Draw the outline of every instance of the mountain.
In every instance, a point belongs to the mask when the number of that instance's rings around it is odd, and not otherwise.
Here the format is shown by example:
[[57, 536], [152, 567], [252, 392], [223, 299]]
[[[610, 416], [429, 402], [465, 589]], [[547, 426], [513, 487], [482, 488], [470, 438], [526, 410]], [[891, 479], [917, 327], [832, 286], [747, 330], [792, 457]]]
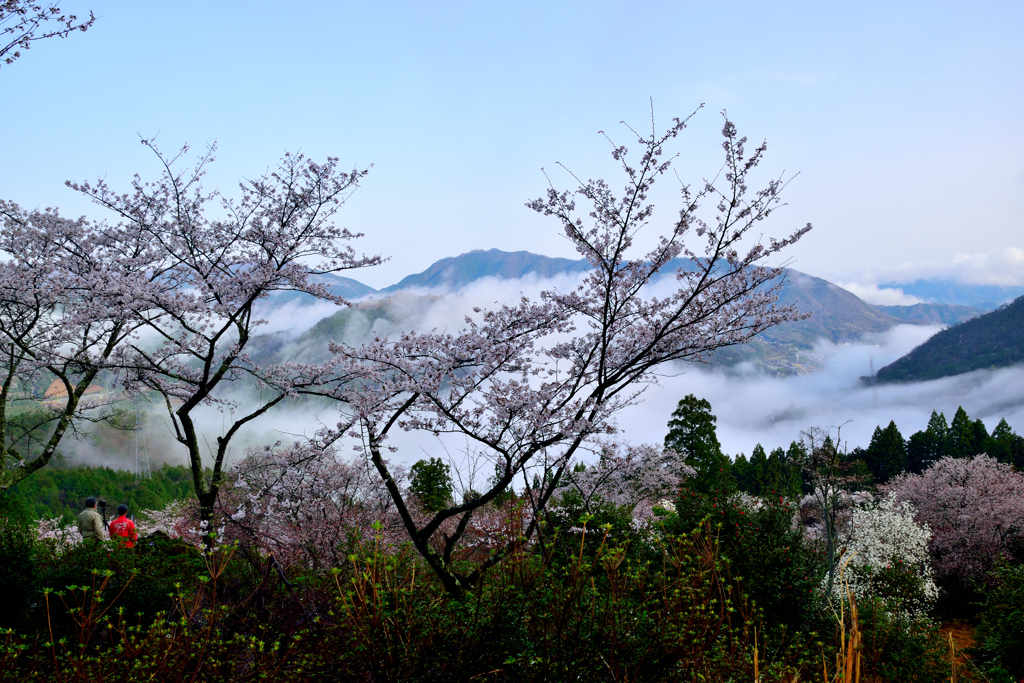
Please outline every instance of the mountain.
[[731, 366], [741, 362], [752, 362], [773, 374], [802, 374], [818, 369], [825, 358], [813, 354], [814, 346], [822, 339], [838, 344], [857, 340], [867, 334], [883, 332], [903, 322], [867, 304], [848, 291], [828, 281], [787, 268], [785, 281], [779, 295], [779, 303], [795, 306], [802, 313], [812, 313], [808, 319], [781, 324], [764, 332], [746, 345], [721, 349], [715, 352], [715, 363]]
[[1011, 303], [996, 310], [941, 331], [903, 357], [878, 371], [876, 376], [879, 383], [920, 381], [959, 374], [979, 369], [1003, 367], [1024, 361], [1024, 295]]
[[[851, 293], [825, 280], [793, 270], [787, 270], [785, 283], [780, 294], [781, 303], [797, 305], [801, 311], [813, 313], [810, 319], [779, 326], [763, 334], [764, 338], [777, 343], [796, 344], [809, 350], [820, 337], [836, 343], [857, 338], [866, 333], [880, 332], [900, 323], [897, 319], [866, 304]], [[482, 278], [515, 279], [531, 273], [541, 277], [584, 272], [590, 267], [587, 261], [548, 257], [523, 251], [509, 252], [492, 249], [487, 251], [479, 250], [438, 261], [421, 273], [408, 276], [396, 284], [380, 290], [379, 295], [417, 288], [454, 290]], [[674, 259], [664, 269], [663, 276], [667, 277], [677, 269], [693, 267], [687, 259]]]
[[956, 325], [978, 316], [989, 310], [970, 306], [951, 304], [922, 303], [908, 306], [889, 306], [875, 305], [874, 308], [888, 315], [908, 323], [919, 324], [929, 324]]
[[[310, 276], [310, 281], [324, 285], [333, 294], [349, 300], [358, 299], [376, 293], [375, 289], [356, 280], [331, 273], [326, 274]], [[270, 309], [296, 302], [300, 305], [311, 305], [317, 301], [315, 297], [301, 292], [287, 291], [277, 291], [270, 294], [265, 301], [261, 302], [261, 306]]]
[[951, 304], [975, 307], [987, 311], [994, 310], [1000, 305], [1024, 294], [1024, 287], [966, 284], [945, 280], [929, 280], [919, 279], [913, 282], [891, 282], [879, 285], [879, 288], [901, 289], [904, 293], [918, 298], [927, 303]]
[[[259, 342], [258, 358], [324, 360], [329, 340], [355, 343], [372, 334], [390, 334], [409, 327], [426, 329], [434, 325], [425, 316], [440, 296], [425, 297], [401, 290], [434, 289], [454, 290], [485, 277], [513, 279], [532, 274], [542, 277], [584, 272], [588, 266], [587, 261], [548, 257], [528, 252], [507, 252], [493, 250], [471, 252], [439, 261], [421, 273], [409, 276], [396, 284], [376, 292], [376, 297], [324, 318], [297, 338], [291, 339], [287, 334], [265, 335]], [[836, 343], [852, 342], [866, 334], [882, 332], [904, 321], [866, 304], [851, 293], [825, 280], [793, 270], [787, 270], [785, 282], [780, 293], [780, 302], [795, 305], [802, 312], [812, 313], [811, 318], [782, 325], [765, 332], [748, 345], [719, 350], [713, 359], [716, 364], [728, 366], [747, 361], [778, 374], [802, 373], [815, 369], [823, 359], [810, 353], [821, 338]], [[693, 267], [689, 260], [677, 259], [666, 268], [666, 276], [677, 268]]]
[[493, 277], [501, 279], [515, 279], [530, 274], [543, 278], [565, 273], [582, 272], [590, 268], [588, 261], [548, 257], [524, 251], [506, 252], [495, 249], [485, 250], [476, 250], [454, 257], [446, 258], [436, 262], [423, 272], [405, 277], [400, 282], [380, 290], [381, 293], [391, 293], [411, 289], [436, 289], [455, 290], [483, 277]]
[[787, 268], [785, 282], [780, 293], [780, 303], [794, 305], [803, 313], [812, 313], [811, 317], [806, 320], [784, 324], [767, 331], [762, 336], [773, 341], [790, 343], [810, 349], [819, 338], [836, 343], [858, 339], [865, 334], [882, 332], [902, 322], [869, 305], [850, 292], [826, 280]]

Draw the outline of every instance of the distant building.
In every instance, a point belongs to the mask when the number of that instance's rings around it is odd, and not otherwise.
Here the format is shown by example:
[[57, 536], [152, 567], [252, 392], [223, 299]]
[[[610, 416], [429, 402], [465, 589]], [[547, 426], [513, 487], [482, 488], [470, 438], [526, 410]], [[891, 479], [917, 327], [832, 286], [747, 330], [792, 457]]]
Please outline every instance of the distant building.
[[[61, 408], [66, 403], [68, 396], [68, 392], [63, 382], [56, 378], [49, 386], [44, 394], [42, 404], [49, 408]], [[110, 393], [105, 389], [95, 384], [90, 384], [82, 395], [81, 402], [98, 402], [109, 397]]]

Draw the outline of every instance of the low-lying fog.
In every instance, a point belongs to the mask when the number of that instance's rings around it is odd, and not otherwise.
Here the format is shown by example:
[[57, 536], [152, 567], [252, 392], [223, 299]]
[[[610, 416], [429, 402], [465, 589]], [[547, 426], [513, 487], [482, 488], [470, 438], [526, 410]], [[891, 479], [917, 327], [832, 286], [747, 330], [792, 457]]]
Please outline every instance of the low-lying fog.
[[769, 449], [787, 445], [809, 426], [845, 425], [841, 433], [850, 448], [867, 445], [876, 426], [894, 420], [905, 438], [925, 427], [932, 410], [940, 410], [950, 419], [961, 404], [973, 419], [982, 418], [990, 432], [1003, 416], [1019, 433], [1024, 427], [1024, 367], [978, 372], [921, 383], [865, 387], [858, 382], [861, 376], [868, 375], [872, 357], [877, 370], [926, 340], [941, 328], [902, 325], [852, 345], [822, 344], [817, 351], [829, 357], [824, 369], [813, 374], [781, 378], [767, 377], [750, 367], [738, 374], [691, 366], [681, 375], [663, 378], [659, 386], [649, 388], [644, 404], [630, 409], [620, 418], [620, 427], [632, 441], [656, 440], [664, 436], [666, 423], [679, 398], [690, 392], [709, 401], [718, 420], [718, 436], [726, 453], [748, 455], [758, 442]]
[[[849, 447], [866, 446], [875, 427], [895, 420], [905, 438], [925, 426], [933, 408], [944, 412], [949, 420], [961, 404], [973, 419], [982, 418], [990, 431], [1003, 416], [1017, 432], [1024, 431], [1024, 367], [980, 372], [917, 384], [864, 387], [858, 378], [869, 374], [872, 360], [877, 370], [923, 342], [941, 328], [904, 325], [848, 345], [821, 344], [815, 353], [828, 358], [822, 370], [813, 374], [773, 378], [754, 366], [723, 369], [694, 365], [666, 368], [657, 385], [648, 387], [642, 403], [622, 413], [617, 422], [625, 440], [660, 444], [666, 432], [666, 424], [679, 399], [690, 392], [709, 401], [718, 420], [718, 437], [728, 454], [749, 453], [758, 442], [768, 448], [787, 445], [809, 426], [834, 426], [846, 423], [841, 434]], [[415, 300], [402, 327], [420, 330], [461, 328], [465, 314], [475, 306], [493, 307], [496, 301], [511, 301], [553, 286], [564, 290], [575, 285], [576, 276], [543, 280], [529, 276], [515, 281], [484, 279], [441, 298]], [[274, 410], [233, 441], [232, 458], [237, 459], [248, 445], [260, 445], [314, 433], [320, 426], [336, 422], [336, 414], [329, 406], [294, 403]], [[427, 456], [447, 457], [459, 464], [465, 444], [452, 439], [443, 444], [433, 438], [398, 434], [393, 443], [401, 448], [394, 458], [409, 463]], [[65, 442], [73, 461], [131, 468], [134, 464], [133, 440], [126, 439], [115, 449], [82, 443]], [[291, 305], [275, 311], [267, 331], [287, 330], [295, 336], [338, 308], [320, 304], [312, 306]], [[186, 464], [184, 449], [172, 441], [165, 417], [155, 413], [147, 435], [152, 463]], [[204, 417], [210, 444], [221, 431], [224, 418], [213, 410]], [[398, 328], [380, 319], [372, 326], [375, 334], [393, 334]], [[657, 288], [671, 286], [668, 277]]]

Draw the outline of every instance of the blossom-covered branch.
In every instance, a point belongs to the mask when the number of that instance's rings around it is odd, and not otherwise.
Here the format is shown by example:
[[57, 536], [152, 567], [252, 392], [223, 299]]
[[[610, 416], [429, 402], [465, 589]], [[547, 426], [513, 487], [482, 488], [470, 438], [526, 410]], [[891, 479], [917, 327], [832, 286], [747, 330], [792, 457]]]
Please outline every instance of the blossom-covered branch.
[[[448, 561], [469, 519], [511, 487], [515, 478], [532, 476], [541, 483], [532, 500], [532, 518], [524, 533], [528, 539], [537, 531], [540, 510], [548, 504], [578, 450], [600, 436], [615, 433], [614, 415], [637, 402], [645, 384], [655, 380], [654, 371], [667, 363], [705, 361], [715, 349], [745, 342], [771, 326], [801, 317], [794, 308], [776, 304], [783, 270], [761, 263], [806, 234], [809, 224], [780, 240], [749, 240], [749, 231], [775, 211], [785, 179], [771, 179], [763, 190], [750, 194], [746, 183], [766, 152], [763, 144], [749, 156], [731, 121], [724, 125], [725, 171], [696, 192], [683, 185], [678, 219], [652, 250], [635, 255], [634, 240], [654, 214], [646, 199], [654, 181], [667, 173], [672, 161], [663, 159], [665, 147], [687, 124], [677, 119], [665, 134], [635, 135], [642, 152], [638, 166], [630, 165], [626, 148], [613, 145], [612, 155], [626, 177], [625, 195], [617, 198], [604, 181], [581, 182], [574, 192], [551, 190], [527, 206], [558, 221], [569, 240], [591, 265], [579, 286], [569, 291], [547, 290], [538, 299], [473, 313], [462, 332], [404, 333], [396, 339], [377, 339], [358, 348], [335, 346], [337, 367], [346, 381], [330, 394], [345, 405], [346, 417], [359, 423], [366, 455], [386, 484], [393, 479], [385, 454], [394, 429], [458, 435], [472, 444], [473, 452], [495, 464], [496, 475], [487, 491], [437, 512], [425, 525], [415, 523], [399, 487], [387, 485], [413, 542], [452, 594], [460, 594], [504, 555], [500, 549], [469, 572], [457, 572]], [[455, 533], [445, 536], [442, 553], [434, 552], [431, 539], [449, 519], [460, 520]], [[661, 298], [651, 288], [666, 271], [675, 277], [675, 289]], [[699, 205], [708, 198], [715, 202], [714, 218], [702, 219]], [[588, 204], [589, 222], [575, 215], [576, 201]], [[693, 232], [703, 246], [691, 251], [684, 241]]]
[[[117, 193], [104, 181], [67, 184], [117, 216], [120, 223], [105, 230], [112, 249], [120, 249], [125, 259], [145, 258], [153, 285], [134, 293], [134, 310], [146, 334], [122, 348], [117, 360], [126, 371], [124, 385], [127, 392], [156, 392], [166, 406], [176, 439], [187, 448], [203, 521], [211, 520], [217, 494], [225, 480], [225, 465], [231, 440], [243, 426], [257, 419], [284, 400], [337, 375], [334, 361], [322, 365], [287, 362], [260, 367], [245, 351], [261, 320], [253, 307], [274, 291], [295, 291], [342, 305], [346, 302], [310, 276], [378, 264], [380, 256], [358, 256], [348, 242], [361, 236], [335, 225], [334, 216], [368, 171], [364, 170], [341, 171], [334, 157], [319, 164], [300, 155], [285, 155], [274, 171], [240, 183], [238, 197], [230, 200], [204, 188], [203, 177], [216, 149], [211, 146], [191, 168], [178, 168], [189, 148], [185, 147], [174, 157], [163, 156], [149, 139], [141, 142], [153, 150], [164, 170], [158, 179], [148, 183], [136, 175], [130, 193]], [[195, 418], [203, 407], [218, 407], [233, 416], [216, 440], [209, 477], [204, 470]], [[227, 398], [228, 389], [247, 391], [258, 398], [245, 403]]]
[[22, 56], [21, 51], [28, 50], [35, 41], [54, 37], [65, 38], [75, 31], [85, 32], [94, 24], [95, 18], [91, 10], [87, 20], [79, 21], [77, 16], [63, 13], [57, 3], [42, 3], [32, 0], [1, 0], [0, 5], [0, 64], [9, 65]]

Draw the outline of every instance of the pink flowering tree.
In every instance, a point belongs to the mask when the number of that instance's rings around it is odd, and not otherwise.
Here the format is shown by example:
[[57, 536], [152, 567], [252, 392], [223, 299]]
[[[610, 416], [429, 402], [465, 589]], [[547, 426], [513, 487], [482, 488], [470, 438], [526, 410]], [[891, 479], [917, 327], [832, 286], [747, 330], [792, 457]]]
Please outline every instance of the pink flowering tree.
[[[716, 348], [745, 343], [763, 330], [800, 316], [795, 309], [776, 303], [783, 269], [762, 264], [807, 233], [808, 225], [777, 241], [749, 234], [779, 205], [784, 179], [769, 179], [763, 189], [751, 193], [747, 186], [766, 149], [762, 144], [748, 155], [745, 141], [728, 120], [723, 129], [725, 160], [721, 173], [697, 187], [681, 186], [678, 212], [649, 251], [637, 251], [634, 241], [655, 215], [647, 196], [656, 180], [668, 174], [671, 164], [664, 151], [687, 125], [679, 119], [663, 134], [634, 135], [641, 155], [633, 164], [625, 147], [612, 144], [612, 155], [624, 175], [624, 194], [618, 197], [604, 181], [578, 181], [572, 191], [551, 190], [527, 206], [554, 219], [590, 267], [579, 286], [568, 291], [548, 290], [537, 298], [474, 313], [460, 332], [404, 333], [393, 339], [377, 339], [360, 347], [334, 346], [338, 371], [345, 380], [331, 394], [345, 406], [345, 423], [356, 426], [363, 450], [387, 488], [413, 544], [452, 595], [459, 596], [517, 545], [509, 542], [463, 570], [451, 562], [473, 517], [507, 491], [516, 479], [539, 482], [530, 502], [534, 509], [522, 532], [526, 540], [535, 536], [542, 510], [561, 485], [578, 452], [615, 431], [614, 418], [620, 411], [639, 402], [644, 388], [666, 364], [706, 361]], [[420, 524], [388, 461], [395, 430], [433, 435], [454, 434], [471, 444], [474, 454], [496, 466], [496, 475], [481, 495], [456, 502]], [[674, 278], [674, 286], [658, 296], [651, 290], [662, 275]], [[701, 212], [705, 200], [713, 206], [711, 217]], [[577, 216], [577, 202], [587, 207]]]
[[[0, 374], [0, 444], [5, 450], [0, 462], [0, 491], [8, 488], [50, 462], [63, 438], [83, 419], [96, 418], [99, 407], [110, 402], [110, 393], [98, 391], [98, 376], [115, 366], [116, 352], [140, 325], [132, 306], [133, 292], [141, 292], [154, 283], [149, 275], [150, 262], [137, 243], [131, 246], [137, 258], [125, 258], [125, 252], [107, 239], [102, 227], [82, 219], [68, 220], [54, 210], [27, 211], [10, 202], [0, 201], [0, 253]], [[19, 434], [10, 418], [21, 406], [20, 417], [29, 419], [30, 424], [21, 424]], [[48, 386], [50, 396], [40, 396]]]
[[[694, 475], [695, 471], [683, 462], [680, 453], [650, 445], [632, 446], [611, 442], [600, 445], [598, 462], [590, 466], [579, 465], [568, 470], [565, 475], [566, 488], [578, 494], [582, 509], [589, 512], [597, 504], [610, 504], [629, 510], [636, 523], [643, 524], [651, 519], [654, 507], [660, 502], [673, 500], [677, 494], [683, 478]], [[526, 489], [527, 495], [533, 494], [532, 489]]]
[[22, 56], [21, 52], [30, 48], [35, 41], [56, 37], [65, 38], [73, 32], [78, 31], [84, 32], [93, 25], [95, 18], [91, 11], [87, 20], [81, 21], [74, 15], [64, 14], [56, 2], [38, 2], [34, 0], [0, 0], [0, 64], [9, 65]]
[[[273, 553], [277, 561], [284, 566], [298, 565], [321, 570], [341, 566], [346, 562], [346, 550], [357, 535], [370, 536], [375, 522], [379, 522], [377, 531], [393, 545], [397, 545], [404, 533], [390, 496], [378, 477], [368, 469], [365, 460], [346, 460], [333, 451], [324, 452], [301, 441], [285, 446], [279, 444], [250, 450], [234, 471], [234, 485], [221, 503], [229, 512], [228, 533]], [[400, 487], [405, 488], [405, 472], [395, 468]]]
[[936, 574], [941, 578], [955, 578], [966, 584], [973, 580], [985, 580], [995, 560], [1008, 557], [1011, 540], [1024, 534], [1024, 475], [986, 455], [978, 455], [970, 459], [944, 457], [920, 474], [903, 473], [882, 489], [894, 495], [897, 500], [910, 502], [916, 510], [918, 520], [928, 525], [933, 533], [929, 547], [934, 558]]
[[[126, 392], [155, 394], [166, 407], [175, 438], [187, 451], [202, 524], [211, 523], [218, 494], [225, 482], [229, 448], [238, 431], [287, 399], [336, 376], [333, 362], [322, 365], [288, 363], [259, 366], [247, 354], [247, 347], [262, 320], [254, 307], [274, 291], [295, 291], [342, 305], [346, 302], [315, 281], [315, 276], [380, 263], [379, 256], [358, 256], [348, 243], [360, 236], [334, 224], [335, 214], [366, 174], [366, 170], [341, 171], [334, 157], [319, 164], [300, 155], [285, 155], [275, 170], [240, 183], [237, 198], [229, 199], [203, 187], [204, 170], [213, 159], [212, 147], [191, 167], [179, 168], [187, 147], [170, 159], [159, 152], [148, 139], [142, 142], [154, 151], [163, 169], [160, 176], [149, 183], [136, 176], [128, 193], [118, 193], [103, 181], [68, 185], [111, 212], [119, 222], [105, 230], [110, 244], [133, 257], [136, 245], [144, 244], [154, 286], [130, 294], [141, 331], [118, 355]], [[220, 410], [227, 419], [210, 446], [210, 461], [203, 462], [204, 437], [196, 423], [204, 410]]]

